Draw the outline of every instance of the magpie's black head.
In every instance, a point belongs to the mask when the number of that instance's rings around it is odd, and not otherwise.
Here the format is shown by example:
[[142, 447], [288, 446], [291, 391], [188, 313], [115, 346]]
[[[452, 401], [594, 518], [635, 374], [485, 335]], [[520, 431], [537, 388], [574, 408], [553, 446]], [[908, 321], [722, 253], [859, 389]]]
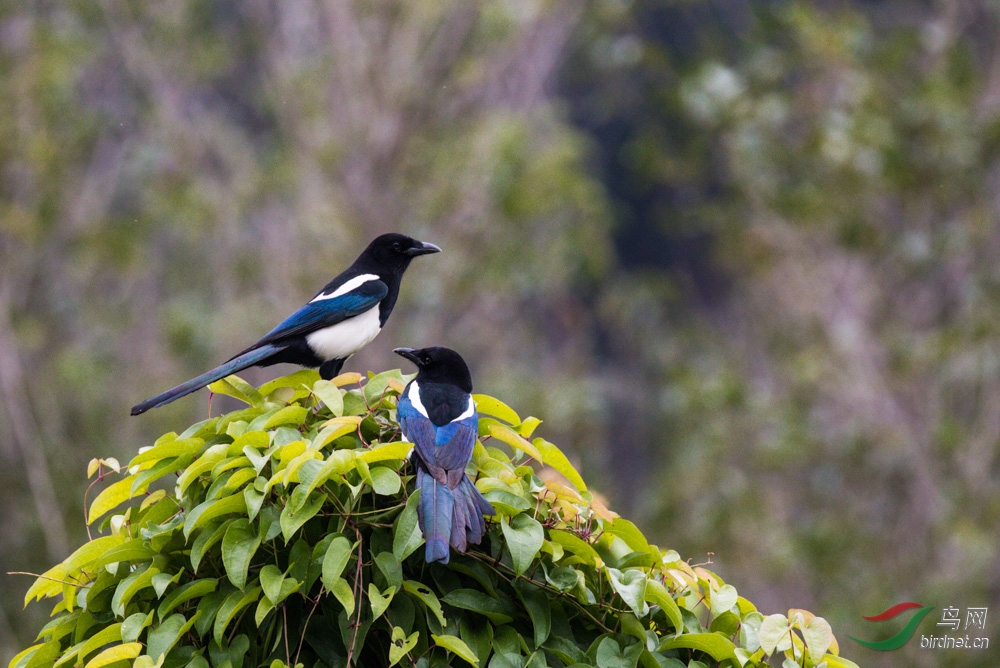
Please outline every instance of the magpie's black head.
[[361, 256], [369, 256], [378, 263], [390, 268], [404, 271], [414, 257], [421, 255], [440, 252], [440, 248], [434, 244], [418, 241], [406, 235], [395, 233], [381, 235], [372, 241]]
[[442, 347], [431, 347], [422, 349], [400, 348], [394, 349], [395, 353], [413, 362], [418, 368], [417, 382], [436, 382], [454, 385], [468, 393], [472, 393], [472, 384], [470, 371], [464, 359], [456, 352], [450, 349]]

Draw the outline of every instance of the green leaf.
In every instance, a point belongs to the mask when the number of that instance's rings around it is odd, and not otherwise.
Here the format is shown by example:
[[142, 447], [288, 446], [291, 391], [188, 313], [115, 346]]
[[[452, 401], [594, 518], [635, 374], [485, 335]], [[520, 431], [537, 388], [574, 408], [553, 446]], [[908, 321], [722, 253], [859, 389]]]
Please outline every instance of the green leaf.
[[522, 421], [515, 411], [501, 401], [485, 394], [473, 394], [477, 412], [483, 414], [493, 416], [512, 425], [519, 425]]
[[279, 521], [282, 533], [286, 543], [290, 542], [295, 533], [310, 519], [317, 514], [322, 507], [326, 499], [326, 495], [321, 492], [315, 492], [307, 498], [308, 500], [301, 509], [293, 510], [293, 503], [286, 504], [281, 513]]
[[765, 618], [761, 623], [759, 634], [760, 646], [769, 657], [777, 651], [782, 652], [792, 647], [791, 630], [792, 626], [784, 615], [774, 614]]
[[368, 590], [369, 601], [372, 609], [372, 621], [377, 620], [385, 611], [388, 607], [395, 594], [396, 590], [396, 586], [391, 586], [381, 593], [374, 583], [369, 583]]
[[730, 585], [724, 585], [717, 590], [711, 593], [711, 611], [714, 616], [719, 616], [731, 610], [736, 604], [738, 596], [737, 590]]
[[162, 443], [142, 451], [130, 461], [128, 469], [147, 462], [187, 455], [197, 455], [206, 442], [200, 438], [188, 438], [186, 439], [178, 439]]
[[331, 540], [328, 546], [322, 562], [322, 580], [325, 587], [332, 591], [335, 583], [341, 576], [351, 556], [353, 548], [349, 540], [341, 534]]
[[573, 534], [568, 531], [562, 530], [550, 530], [548, 536], [549, 540], [562, 546], [565, 550], [574, 554], [582, 559], [584, 563], [591, 565], [596, 565], [601, 559], [598, 553], [592, 545]]
[[395, 625], [392, 630], [390, 647], [389, 652], [389, 668], [395, 665], [415, 647], [419, 638], [419, 632], [414, 632], [407, 637], [403, 629]]
[[557, 446], [537, 436], [532, 442], [541, 454], [544, 459], [545, 465], [554, 469], [564, 477], [581, 492], [587, 490], [586, 485], [578, 472], [565, 455]]
[[356, 602], [351, 585], [343, 578], [338, 578], [329, 589], [337, 599], [341, 603], [348, 615], [352, 615], [354, 613]]
[[200, 532], [193, 542], [190, 554], [190, 559], [193, 571], [197, 572], [205, 555], [214, 545], [222, 540], [228, 527], [236, 519], [232, 519], [221, 522], [216, 526], [206, 527]]
[[494, 505], [495, 509], [503, 515], [511, 516], [515, 516], [532, 508], [533, 504], [526, 499], [522, 497], [501, 489], [493, 489], [485, 492], [484, 497]]
[[233, 397], [249, 405], [256, 407], [263, 404], [263, 398], [260, 394], [257, 389], [236, 375], [230, 375], [228, 377], [212, 383], [208, 387], [209, 391], [215, 394], [221, 394]]
[[185, 584], [179, 587], [175, 590], [163, 600], [157, 610], [157, 617], [162, 621], [173, 610], [180, 605], [193, 599], [200, 598], [211, 592], [215, 591], [218, 585], [218, 580], [209, 578], [196, 580]]
[[229, 514], [246, 512], [246, 501], [243, 494], [239, 493], [217, 500], [208, 500], [195, 507], [186, 518], [183, 531], [185, 538], [189, 537], [193, 530], [203, 526], [213, 519]]
[[450, 651], [469, 663], [478, 666], [480, 660], [461, 639], [452, 635], [432, 635], [431, 637], [435, 644]]
[[611, 585], [619, 595], [632, 610], [636, 617], [644, 617], [648, 612], [648, 606], [645, 602], [645, 595], [647, 587], [647, 578], [644, 572], [639, 570], [631, 570], [622, 571], [608, 567], [607, 572]]
[[398, 493], [401, 487], [401, 480], [398, 474], [387, 467], [381, 466], [377, 466], [370, 469], [371, 485], [376, 494], [386, 496], [390, 496]]
[[84, 643], [80, 649], [79, 658], [84, 660], [88, 655], [102, 647], [111, 643], [122, 641], [123, 637], [121, 630], [122, 623], [114, 623], [97, 632]]
[[93, 501], [89, 510], [87, 524], [92, 524], [95, 520], [137, 495], [142, 493], [146, 489], [140, 489], [133, 493], [132, 486], [135, 476], [129, 476], [104, 489]]
[[834, 637], [830, 624], [824, 619], [820, 617], [813, 617], [806, 626], [800, 628], [811, 659], [818, 663], [826, 653], [833, 641]]
[[508, 524], [507, 518], [501, 515], [501, 528], [511, 555], [513, 566], [516, 574], [520, 575], [526, 571], [541, 548], [544, 537], [544, 530], [539, 522], [526, 513], [515, 516]]
[[184, 616], [178, 613], [170, 616], [149, 632], [146, 653], [158, 661], [162, 655], [167, 654], [193, 625], [202, 613], [198, 610], [191, 620], [186, 620]]
[[312, 384], [312, 391], [327, 407], [332, 412], [334, 416], [342, 416], [344, 407], [343, 394], [341, 390], [333, 383], [327, 380], [321, 379]]
[[498, 424], [491, 424], [489, 427], [490, 436], [504, 442], [513, 447], [522, 451], [539, 462], [544, 463], [542, 455], [534, 445], [512, 429], [504, 425]]
[[448, 623], [444, 616], [440, 602], [436, 595], [426, 586], [421, 583], [410, 580], [404, 580], [403, 585], [404, 590], [419, 599], [435, 616], [440, 624], [444, 626]]
[[138, 656], [142, 649], [142, 644], [137, 642], [120, 645], [106, 649], [92, 659], [86, 664], [85, 668], [101, 668], [123, 660], [133, 659]]
[[262, 427], [266, 430], [272, 429], [281, 425], [291, 424], [296, 425], [303, 423], [308, 413], [308, 409], [297, 405], [291, 405], [283, 408], [278, 411], [268, 419]]
[[319, 380], [319, 373], [313, 369], [302, 369], [287, 375], [279, 377], [260, 386], [258, 389], [259, 394], [264, 397], [268, 397], [278, 389], [287, 388], [297, 389], [303, 387], [307, 388], [317, 382], [329, 382]]
[[96, 570], [110, 564], [125, 561], [144, 561], [149, 559], [156, 554], [146, 543], [143, 539], [137, 538], [122, 543], [111, 548], [106, 551], [96, 560], [88, 565], [88, 570]]
[[403, 510], [395, 521], [393, 529], [393, 542], [392, 551], [395, 557], [401, 562], [405, 559], [423, 544], [424, 538], [419, 526], [417, 509], [420, 495], [419, 490], [410, 495]]
[[[625, 656], [622, 651], [617, 641], [613, 637], [605, 636], [597, 646], [595, 656], [595, 663], [602, 668], [635, 668], [637, 661], [633, 660], [631, 656]], [[634, 647], [642, 648], [638, 645]]]
[[151, 586], [152, 577], [158, 573], [158, 569], [150, 566], [144, 570], [140, 570], [133, 573], [119, 583], [112, 598], [111, 605], [111, 609], [118, 617], [124, 617], [125, 608], [134, 595], [143, 589]]
[[740, 645], [752, 654], [760, 648], [760, 640], [759, 633], [764, 617], [761, 613], [755, 611], [745, 615], [741, 621], [739, 632], [739, 639]]
[[216, 615], [213, 630], [213, 636], [217, 644], [222, 645], [225, 632], [227, 628], [241, 610], [248, 605], [258, 600], [262, 590], [259, 586], [244, 594], [242, 591], [234, 591], [225, 598]]
[[133, 642], [137, 641], [139, 636], [144, 628], [152, 623], [153, 611], [147, 612], [138, 612], [131, 615], [124, 620], [121, 625], [121, 640], [125, 642]]
[[536, 417], [530, 416], [524, 419], [520, 425], [516, 426], [515, 431], [525, 438], [530, 438], [532, 434], [542, 421]]
[[523, 579], [518, 579], [515, 584], [515, 588], [531, 620], [534, 633], [534, 646], [539, 647], [547, 640], [551, 630], [551, 613], [548, 596], [539, 586], [531, 584]]
[[604, 533], [622, 538], [631, 550], [637, 552], [648, 552], [649, 548], [648, 542], [642, 532], [631, 522], [622, 518], [616, 518], [613, 522], [604, 524]]
[[394, 586], [399, 590], [402, 586], [403, 575], [402, 570], [402, 566], [392, 553], [387, 551], [382, 551], [375, 558], [376, 566], [386, 579], [388, 585]]
[[251, 521], [255, 519], [261, 508], [265, 499], [265, 495], [252, 487], [246, 487], [243, 491], [248, 516]]
[[222, 557], [227, 576], [232, 584], [241, 590], [245, 588], [248, 570], [253, 556], [256, 552], [261, 542], [260, 537], [253, 528], [248, 520], [240, 518], [231, 523], [226, 532], [222, 542]]
[[650, 603], [657, 605], [662, 609], [670, 622], [678, 633], [682, 632], [684, 628], [683, 620], [681, 612], [676, 602], [664, 586], [656, 580], [648, 579], [646, 584], [645, 595], [645, 600]]
[[408, 456], [413, 447], [412, 443], [401, 441], [397, 441], [372, 447], [357, 455], [357, 458], [362, 460], [369, 464], [375, 463], [380, 461], [395, 460], [403, 460]]
[[161, 598], [166, 589], [169, 585], [177, 582], [183, 574], [183, 571], [179, 571], [171, 576], [169, 573], [160, 573], [153, 576], [151, 583], [157, 598]]
[[714, 633], [695, 633], [693, 634], [684, 634], [666, 639], [659, 644], [656, 651], [661, 652], [682, 648], [693, 649], [707, 653], [717, 661], [731, 660], [738, 663], [734, 652], [735, 647], [731, 641], [724, 636]]
[[442, 598], [445, 603], [453, 607], [468, 610], [484, 615], [497, 624], [505, 624], [513, 621], [515, 611], [501, 601], [477, 590], [476, 589], [454, 589]]

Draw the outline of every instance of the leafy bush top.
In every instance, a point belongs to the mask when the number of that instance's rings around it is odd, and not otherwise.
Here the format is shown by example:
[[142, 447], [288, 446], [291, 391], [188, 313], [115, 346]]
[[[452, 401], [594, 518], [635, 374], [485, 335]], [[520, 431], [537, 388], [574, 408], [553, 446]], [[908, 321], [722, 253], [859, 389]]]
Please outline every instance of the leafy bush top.
[[[372, 375], [346, 374], [326, 382], [313, 371], [301, 371], [254, 388], [235, 376], [212, 385], [213, 391], [242, 399], [249, 407], [165, 435], [122, 468], [113, 460], [93, 460], [88, 475], [121, 478], [103, 488], [89, 506], [88, 521], [104, 531], [37, 579], [24, 601], [56, 597], [52, 618], [32, 645], [14, 658], [9, 668], [209, 668], [308, 666], [476, 665], [500, 668], [563, 666], [674, 668], [711, 665], [764, 666], [768, 654], [785, 653], [785, 665], [857, 668], [837, 655], [837, 644], [826, 621], [802, 610], [766, 617], [714, 573], [650, 544], [634, 524], [614, 514], [595, 498], [558, 447], [532, 435], [540, 420], [523, 418], [497, 399], [477, 394], [480, 438], [468, 471], [497, 511], [483, 543], [445, 565], [424, 563], [411, 466], [395, 418], [396, 398], [407, 380], [398, 370]], [[173, 491], [162, 484], [176, 474]]]

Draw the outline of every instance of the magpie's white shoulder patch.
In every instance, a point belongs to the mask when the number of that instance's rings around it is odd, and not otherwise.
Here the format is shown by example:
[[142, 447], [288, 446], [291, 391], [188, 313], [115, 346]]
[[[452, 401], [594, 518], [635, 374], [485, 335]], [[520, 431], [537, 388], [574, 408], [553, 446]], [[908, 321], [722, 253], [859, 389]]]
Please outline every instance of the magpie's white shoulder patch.
[[471, 396], [469, 396], [468, 405], [466, 409], [462, 414], [455, 418], [452, 422], [457, 422], [468, 418], [472, 416], [475, 412], [475, 404]]
[[312, 299], [310, 303], [314, 303], [323, 300], [337, 298], [354, 290], [367, 282], [380, 280], [379, 276], [372, 274], [362, 274], [347, 281], [331, 293], [321, 293]]
[[429, 419], [427, 411], [421, 401], [419, 387], [417, 382], [413, 381], [410, 385], [410, 388], [408, 392], [408, 397], [411, 403], [422, 416]]

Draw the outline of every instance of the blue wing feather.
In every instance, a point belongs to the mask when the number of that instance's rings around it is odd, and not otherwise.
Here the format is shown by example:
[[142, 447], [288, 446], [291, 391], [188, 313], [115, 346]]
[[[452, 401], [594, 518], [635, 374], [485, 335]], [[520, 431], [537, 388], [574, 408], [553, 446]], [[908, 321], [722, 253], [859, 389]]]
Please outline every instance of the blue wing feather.
[[287, 338], [305, 334], [334, 325], [348, 318], [360, 315], [377, 305], [388, 293], [388, 286], [380, 280], [371, 280], [362, 284], [355, 289], [338, 297], [310, 302], [295, 311], [256, 343], [253, 347]]

